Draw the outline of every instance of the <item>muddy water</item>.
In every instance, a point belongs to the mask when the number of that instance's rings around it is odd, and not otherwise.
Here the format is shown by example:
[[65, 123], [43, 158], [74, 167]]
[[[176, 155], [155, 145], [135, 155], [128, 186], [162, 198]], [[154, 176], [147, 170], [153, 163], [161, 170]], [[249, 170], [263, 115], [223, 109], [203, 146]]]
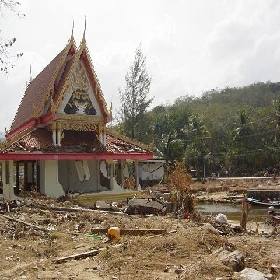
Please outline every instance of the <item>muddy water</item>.
[[[200, 203], [194, 208], [198, 211], [203, 213], [207, 215], [211, 215], [215, 216], [220, 213], [224, 214], [226, 215], [228, 220], [234, 220], [239, 221], [241, 217], [242, 210], [241, 205], [226, 204], [220, 203]], [[265, 207], [251, 206], [250, 209], [248, 216], [248, 220], [263, 222], [269, 217], [267, 213], [267, 208]]]

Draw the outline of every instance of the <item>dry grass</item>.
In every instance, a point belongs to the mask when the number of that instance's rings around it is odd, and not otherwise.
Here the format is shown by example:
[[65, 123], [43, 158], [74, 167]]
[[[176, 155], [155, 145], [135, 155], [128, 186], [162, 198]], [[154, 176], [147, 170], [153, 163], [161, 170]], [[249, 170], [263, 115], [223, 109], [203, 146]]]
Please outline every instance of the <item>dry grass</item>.
[[[16, 279], [22, 276], [28, 279], [76, 279], [80, 280], [95, 279], [111, 279], [115, 276], [117, 280], [132, 279], [161, 279], [189, 279], [194, 280], [223, 278], [224, 279], [236, 279], [231, 268], [227, 267], [220, 262], [217, 253], [221, 250], [232, 251], [236, 249], [240, 250], [245, 257], [246, 266], [255, 268], [264, 273], [269, 273], [272, 264], [280, 266], [280, 236], [267, 237], [256, 234], [230, 234], [223, 236], [204, 225], [210, 220], [200, 213], [195, 212], [191, 217], [191, 221], [175, 219], [172, 215], [162, 216], [142, 216], [114, 215], [89, 212], [63, 212], [53, 211], [31, 206], [25, 203], [17, 210], [8, 214], [17, 219], [22, 219], [31, 224], [54, 228], [51, 232], [47, 233], [20, 223], [8, 220], [0, 215], [0, 247], [0, 263], [2, 272], [1, 279]], [[112, 226], [129, 229], [155, 229], [167, 229], [167, 235], [143, 235], [136, 236], [122, 235], [119, 243], [115, 244], [108, 242], [106, 234], [102, 234], [102, 239], [88, 238], [85, 234], [90, 233], [92, 228], [108, 228]], [[59, 257], [85, 252], [97, 248], [105, 248], [97, 256], [68, 262], [63, 264], [55, 264], [54, 260]], [[58, 202], [50, 200], [34, 198], [33, 202], [53, 204], [59, 206], [65, 206], [65, 202]], [[67, 202], [67, 206], [73, 207], [72, 203]]]

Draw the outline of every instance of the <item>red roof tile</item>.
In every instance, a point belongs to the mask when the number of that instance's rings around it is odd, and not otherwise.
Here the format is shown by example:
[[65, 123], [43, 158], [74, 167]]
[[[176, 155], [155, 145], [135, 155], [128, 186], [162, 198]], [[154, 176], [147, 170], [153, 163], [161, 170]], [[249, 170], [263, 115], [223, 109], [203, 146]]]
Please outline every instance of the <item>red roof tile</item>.
[[53, 99], [55, 103], [57, 102], [59, 95], [65, 84], [68, 76], [70, 72], [72, 66], [75, 60], [75, 56], [72, 56], [69, 61], [67, 61], [63, 72], [61, 77], [59, 81], [58, 82], [58, 87], [55, 93], [54, 94]]
[[69, 48], [68, 44], [37, 76], [28, 86], [22, 99], [17, 112], [11, 126], [10, 131], [11, 132], [19, 128], [19, 127], [33, 118], [34, 110], [33, 108], [40, 108], [44, 99], [48, 89], [52, 86], [51, 83], [54, 78], [53, 76], [56, 70], [59, 65], [61, 60], [65, 54], [67, 48]]
[[64, 153], [88, 153], [101, 154], [105, 153], [110, 154], [123, 154], [127, 155], [132, 154], [143, 154], [150, 153], [150, 151], [144, 149], [132, 143], [123, 140], [111, 135], [107, 134], [106, 139], [106, 146], [105, 148], [97, 138], [95, 132], [87, 131], [64, 131], [64, 136], [61, 141], [61, 147], [54, 147], [52, 140], [52, 132], [42, 128], [40, 129], [36, 129], [10, 145], [7, 145], [5, 149], [1, 152], [6, 153], [25, 153], [23, 152], [32, 153]]
[[147, 150], [142, 148], [136, 144], [123, 140], [115, 136], [108, 134], [106, 136], [106, 148], [107, 152], [114, 153], [122, 153], [126, 154], [133, 153], [148, 153], [151, 152]]

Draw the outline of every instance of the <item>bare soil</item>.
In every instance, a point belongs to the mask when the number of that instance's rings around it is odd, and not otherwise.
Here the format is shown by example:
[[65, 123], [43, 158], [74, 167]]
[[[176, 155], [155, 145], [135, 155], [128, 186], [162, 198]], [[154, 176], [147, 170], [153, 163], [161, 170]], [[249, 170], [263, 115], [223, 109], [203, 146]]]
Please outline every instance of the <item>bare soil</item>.
[[[0, 279], [119, 279], [239, 279], [233, 268], [223, 264], [219, 257], [219, 252], [226, 250], [231, 252], [237, 249], [245, 256], [245, 267], [254, 268], [266, 274], [271, 273], [271, 266], [280, 267], [280, 238], [279, 229], [272, 226], [264, 225], [262, 230], [257, 230], [255, 223], [250, 225], [247, 231], [238, 233], [232, 231], [230, 225], [225, 225], [217, 231], [209, 227], [209, 222], [215, 226], [210, 217], [206, 217], [199, 213], [194, 213], [189, 220], [177, 219], [171, 214], [163, 216], [151, 216], [130, 215], [89, 210], [74, 211], [70, 210], [78, 205], [73, 201], [60, 201], [38, 196], [30, 196], [15, 204], [10, 204], [9, 210], [2, 201], [0, 220], [1, 247], [0, 256]], [[252, 186], [252, 182], [238, 181], [217, 181], [209, 181], [204, 184], [194, 183], [192, 187], [195, 197], [213, 195], [214, 199], [219, 199], [227, 193], [240, 193]], [[106, 229], [113, 226], [123, 229], [165, 229], [167, 233], [156, 235], [147, 233], [138, 235], [122, 235], [118, 242], [110, 242], [106, 233], [92, 235], [93, 229], [100, 228]], [[96, 250], [96, 255], [67, 260], [59, 262], [59, 258]], [[258, 187], [268, 187], [268, 182], [257, 182]], [[280, 279], [279, 271], [274, 272], [274, 279]], [[278, 187], [278, 182], [274, 182], [274, 186]]]

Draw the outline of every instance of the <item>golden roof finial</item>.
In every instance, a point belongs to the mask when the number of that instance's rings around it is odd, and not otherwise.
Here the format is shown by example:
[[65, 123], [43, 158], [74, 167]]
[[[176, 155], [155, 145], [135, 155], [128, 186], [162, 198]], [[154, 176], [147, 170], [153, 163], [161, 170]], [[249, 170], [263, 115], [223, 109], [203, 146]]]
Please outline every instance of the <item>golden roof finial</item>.
[[72, 30], [71, 37], [73, 38], [74, 24], [74, 18], [73, 20]]
[[86, 28], [86, 14], [85, 16], [85, 27], [83, 35], [83, 40], [85, 40], [85, 36]]
[[112, 106], [113, 108], [112, 103], [111, 101], [110, 108], [110, 114], [112, 117], [112, 108], [113, 110]]
[[30, 63], [30, 74], [29, 83], [31, 83], [33, 79], [32, 78], [32, 68]]

